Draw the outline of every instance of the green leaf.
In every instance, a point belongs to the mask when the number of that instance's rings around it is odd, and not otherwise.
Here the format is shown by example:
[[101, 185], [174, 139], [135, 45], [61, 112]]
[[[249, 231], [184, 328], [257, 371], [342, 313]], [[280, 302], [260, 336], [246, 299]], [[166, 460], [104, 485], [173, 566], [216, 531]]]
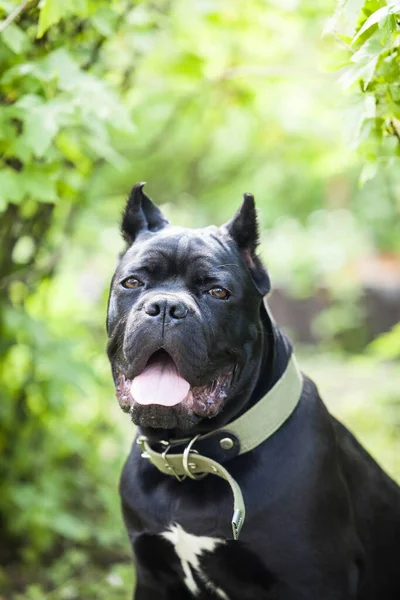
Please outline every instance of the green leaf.
[[352, 35], [355, 29], [360, 12], [364, 4], [365, 0], [339, 0], [334, 15], [328, 22], [323, 33], [328, 33], [336, 30], [343, 20], [347, 26], [346, 33]]
[[46, 114], [46, 110], [42, 111], [39, 108], [33, 111], [26, 117], [24, 125], [24, 133], [23, 135], [25, 143], [30, 146], [35, 156], [40, 158], [44, 156], [58, 130], [58, 124], [54, 114], [50, 112]]
[[357, 33], [353, 40], [352, 44], [364, 33], [370, 28], [374, 25], [378, 24], [380, 21], [388, 16], [390, 9], [388, 6], [385, 6], [372, 13]]
[[66, 131], [62, 131], [57, 137], [56, 143], [57, 147], [63, 154], [66, 159], [74, 163], [78, 171], [85, 173], [87, 173], [91, 166], [91, 162], [85, 154], [84, 154], [80, 138], [75, 132], [72, 134]]
[[369, 345], [368, 349], [375, 355], [387, 360], [394, 359], [400, 357], [400, 323], [398, 323], [388, 332], [381, 335]]
[[48, 78], [43, 72], [38, 65], [38, 64], [26, 62], [26, 63], [19, 64], [5, 71], [0, 80], [1, 84], [11, 84], [15, 79], [22, 78], [26, 78], [30, 76], [40, 81], [47, 81]]
[[389, 89], [392, 99], [395, 103], [400, 103], [400, 83], [391, 83], [393, 84], [389, 84]]
[[16, 136], [16, 129], [14, 125], [10, 121], [10, 117], [6, 110], [8, 109], [0, 109], [0, 140], [3, 139], [8, 141]]
[[373, 78], [378, 61], [378, 55], [367, 62], [358, 63], [347, 68], [345, 70], [339, 80], [344, 89], [348, 89], [350, 87], [356, 82], [361, 79], [363, 80], [363, 89], [365, 90]]
[[365, 163], [361, 171], [359, 179], [359, 184], [360, 188], [364, 186], [366, 182], [373, 179], [376, 175], [378, 171], [378, 164], [375, 160], [375, 162], [370, 161], [370, 162]]
[[351, 62], [355, 64], [345, 69], [339, 81], [345, 90], [359, 80], [363, 80], [363, 86], [364, 92], [373, 78], [380, 55], [383, 49], [379, 39], [375, 35], [367, 40], [351, 58]]
[[0, 173], [0, 199], [4, 205], [4, 201], [9, 201], [15, 203], [19, 203], [23, 197], [24, 193], [23, 187], [21, 186], [20, 177], [19, 173], [9, 168], [4, 168]]
[[61, 512], [56, 514], [55, 514], [51, 520], [51, 526], [53, 530], [67, 538], [77, 541], [84, 541], [90, 538], [90, 530], [87, 524], [80, 519], [70, 514]]
[[65, 99], [59, 98], [42, 105], [35, 107], [25, 116], [24, 123], [24, 128], [22, 138], [25, 143], [31, 148], [35, 156], [39, 158], [43, 157], [49, 149], [52, 142], [61, 127], [69, 122], [69, 117], [74, 113], [74, 108], [69, 99]]
[[11, 144], [8, 149], [8, 153], [10, 156], [14, 156], [20, 160], [24, 163], [31, 161], [33, 154], [32, 149], [29, 144], [27, 144], [23, 136], [19, 136], [14, 138]]
[[95, 29], [102, 35], [106, 37], [111, 36], [114, 32], [115, 26], [118, 20], [118, 16], [115, 12], [108, 8], [103, 7], [99, 9], [92, 18], [92, 23]]
[[68, 15], [78, 15], [82, 17], [86, 16], [89, 12], [89, 5], [87, 0], [42, 0], [42, 4], [39, 19], [37, 37], [41, 38], [44, 34], [51, 26], [56, 24], [63, 18]]
[[28, 236], [21, 236], [18, 240], [13, 250], [12, 255], [13, 261], [18, 264], [27, 264], [32, 257], [35, 249], [35, 244], [32, 238]]
[[27, 195], [36, 199], [41, 202], [54, 202], [58, 199], [56, 188], [56, 182], [53, 174], [40, 167], [36, 167], [35, 165], [30, 165], [23, 170], [23, 181], [22, 183], [24, 190]]
[[66, 14], [67, 10], [67, 2], [64, 0], [42, 0], [42, 2], [39, 19], [37, 37], [41, 38], [48, 29], [53, 25], [59, 22], [62, 17]]
[[379, 56], [383, 49], [382, 45], [378, 36], [373, 36], [366, 41], [352, 56], [350, 60], [354, 63], [365, 63], [374, 58]]
[[41, 63], [41, 67], [48, 77], [50, 79], [56, 79], [61, 90], [68, 90], [72, 89], [78, 85], [82, 78], [88, 77], [80, 69], [78, 65], [67, 50], [61, 48], [49, 54]]
[[397, 84], [400, 80], [400, 68], [397, 62], [397, 55], [393, 53], [383, 59], [379, 68], [379, 76], [384, 78], [386, 83], [390, 84], [393, 83]]
[[385, 42], [391, 39], [393, 32], [395, 32], [397, 28], [397, 18], [394, 14], [389, 14], [387, 18], [383, 19], [379, 24], [379, 30], [381, 31], [382, 41]]
[[20, 54], [26, 50], [28, 46], [28, 40], [27, 36], [23, 30], [13, 23], [10, 23], [2, 33], [2, 39], [7, 46], [16, 54]]
[[19, 108], [24, 110], [22, 111], [28, 111], [44, 103], [43, 97], [36, 94], [25, 94], [14, 104], [14, 108]]
[[389, 10], [390, 14], [396, 14], [400, 13], [400, 2], [396, 2], [389, 2]]

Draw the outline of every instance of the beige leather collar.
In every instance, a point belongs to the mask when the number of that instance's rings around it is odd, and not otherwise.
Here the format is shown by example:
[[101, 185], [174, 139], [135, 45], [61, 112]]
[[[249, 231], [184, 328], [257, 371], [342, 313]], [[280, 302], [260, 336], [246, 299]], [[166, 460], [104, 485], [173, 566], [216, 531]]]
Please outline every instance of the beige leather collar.
[[197, 440], [204, 440], [209, 436], [214, 435], [220, 431], [225, 435], [221, 443], [230, 444], [229, 434], [238, 439], [240, 443], [239, 455], [251, 451], [272, 436], [292, 414], [298, 403], [302, 392], [303, 379], [293, 353], [285, 370], [280, 378], [264, 397], [241, 416], [221, 429], [202, 436], [198, 436], [178, 441], [187, 443], [183, 453], [175, 454], [169, 452], [177, 442], [176, 440], [162, 441], [165, 451], [159, 452], [152, 449], [146, 436], [139, 435], [137, 441], [142, 450], [142, 457], [148, 460], [161, 472], [175, 477], [181, 482], [187, 477], [194, 479], [201, 479], [208, 474], [216, 475], [226, 480], [229, 484], [233, 494], [234, 510], [231, 522], [232, 526], [233, 538], [237, 540], [245, 518], [245, 507], [242, 493], [238, 484], [225, 467], [218, 462], [206, 456], [200, 454], [192, 448]]

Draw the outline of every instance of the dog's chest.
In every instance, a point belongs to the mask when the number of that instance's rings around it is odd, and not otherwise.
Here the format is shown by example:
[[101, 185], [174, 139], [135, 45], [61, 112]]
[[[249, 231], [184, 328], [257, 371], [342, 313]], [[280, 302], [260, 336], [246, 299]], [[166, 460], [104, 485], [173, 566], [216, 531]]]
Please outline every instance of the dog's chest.
[[223, 589], [212, 580], [212, 577], [208, 571], [205, 563], [205, 559], [210, 560], [226, 542], [222, 539], [204, 536], [198, 536], [188, 533], [179, 524], [174, 524], [165, 532], [161, 536], [171, 544], [180, 562], [182, 568], [184, 584], [194, 597], [200, 595], [201, 590], [205, 588], [207, 592], [212, 592], [214, 596], [223, 600], [229, 600], [229, 597]]

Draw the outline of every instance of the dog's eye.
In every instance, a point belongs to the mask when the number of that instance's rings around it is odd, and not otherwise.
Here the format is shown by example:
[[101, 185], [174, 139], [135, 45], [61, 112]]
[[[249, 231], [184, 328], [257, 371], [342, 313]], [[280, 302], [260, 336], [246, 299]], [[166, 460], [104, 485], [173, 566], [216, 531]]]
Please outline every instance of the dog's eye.
[[209, 294], [218, 299], [225, 299], [229, 298], [230, 294], [227, 289], [218, 286], [217, 287], [211, 288], [208, 292]]
[[135, 289], [143, 285], [138, 279], [131, 277], [129, 277], [120, 284], [125, 288], [130, 289]]

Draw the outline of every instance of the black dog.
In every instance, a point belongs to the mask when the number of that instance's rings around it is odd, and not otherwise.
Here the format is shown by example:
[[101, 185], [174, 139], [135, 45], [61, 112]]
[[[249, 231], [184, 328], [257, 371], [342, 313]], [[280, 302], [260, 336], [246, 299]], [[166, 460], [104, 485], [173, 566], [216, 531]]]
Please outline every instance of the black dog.
[[[348, 431], [328, 413], [313, 382], [297, 372], [290, 343], [270, 318], [262, 297], [271, 289], [268, 274], [256, 254], [257, 227], [253, 196], [247, 194], [238, 213], [226, 226], [191, 230], [171, 226], [138, 185], [133, 188], [123, 216], [122, 229], [128, 247], [121, 257], [111, 284], [108, 315], [109, 354], [119, 402], [141, 429], [122, 474], [121, 491], [124, 517], [134, 552], [137, 577], [135, 600], [227, 599], [232, 600], [400, 600], [400, 488], [388, 477]], [[234, 493], [235, 512], [231, 528], [232, 502], [231, 489]], [[242, 493], [247, 514], [244, 524]]]

